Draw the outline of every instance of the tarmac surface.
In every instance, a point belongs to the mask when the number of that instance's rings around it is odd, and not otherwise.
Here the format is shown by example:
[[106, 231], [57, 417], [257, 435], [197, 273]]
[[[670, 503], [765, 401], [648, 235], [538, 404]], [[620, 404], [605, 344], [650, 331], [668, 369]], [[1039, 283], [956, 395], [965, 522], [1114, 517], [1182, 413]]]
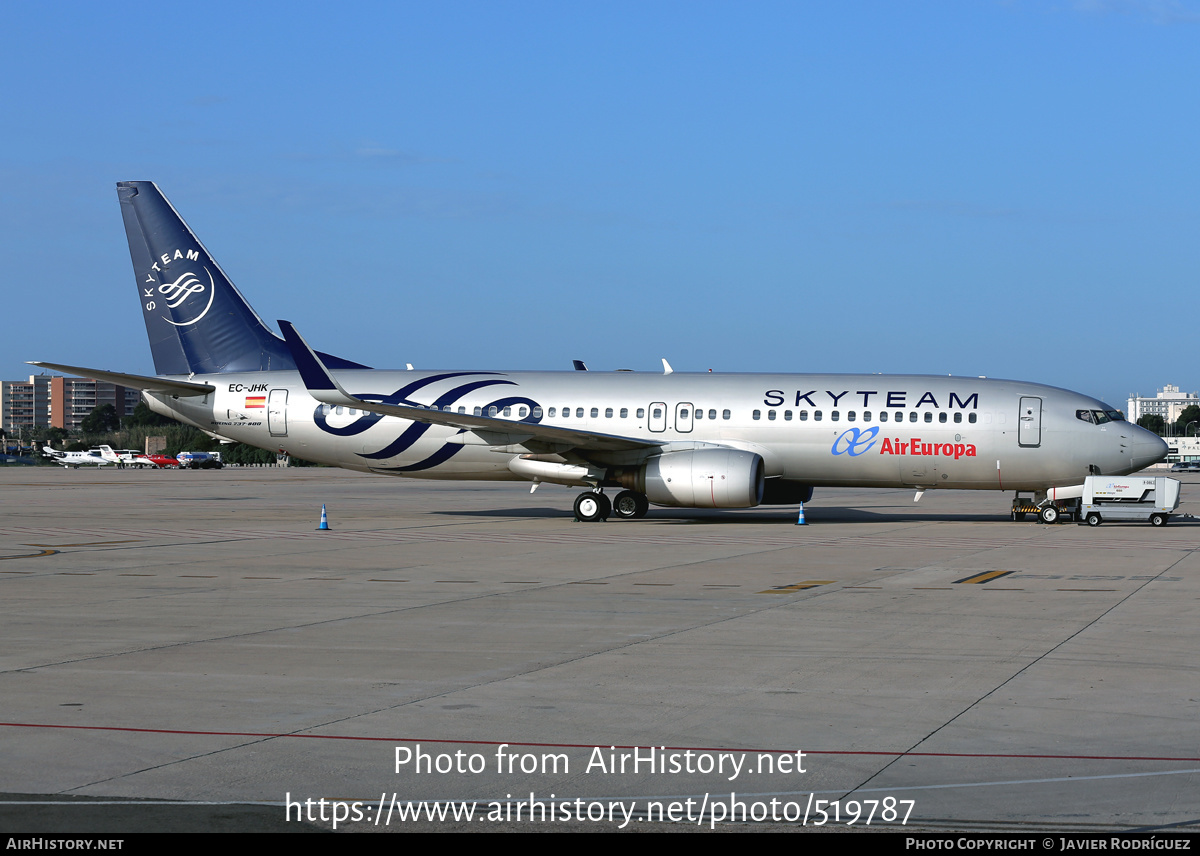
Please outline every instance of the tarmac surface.
[[[718, 512], [653, 509], [644, 521], [572, 522], [573, 490], [550, 486], [421, 482], [308, 467], [186, 472], [0, 467], [0, 831], [41, 833], [218, 830], [315, 831], [391, 831], [445, 829], [723, 830], [812, 828], [826, 811], [828, 830], [1048, 831], [1195, 830], [1200, 826], [1200, 525], [1181, 516], [1166, 526], [1013, 523], [1006, 512], [1012, 494], [930, 491], [915, 505], [912, 491], [818, 490], [801, 528], [791, 507]], [[1200, 477], [1184, 475], [1182, 513], [1200, 513]], [[328, 507], [330, 531], [316, 531], [322, 503]]]

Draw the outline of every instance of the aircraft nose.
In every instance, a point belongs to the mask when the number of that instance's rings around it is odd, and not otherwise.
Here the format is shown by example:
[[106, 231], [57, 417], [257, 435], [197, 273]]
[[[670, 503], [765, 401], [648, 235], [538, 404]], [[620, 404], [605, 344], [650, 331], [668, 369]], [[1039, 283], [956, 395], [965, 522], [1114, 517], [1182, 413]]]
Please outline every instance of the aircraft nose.
[[1168, 455], [1168, 445], [1162, 438], [1150, 431], [1139, 426], [1130, 426], [1134, 432], [1130, 438], [1130, 450], [1133, 466], [1137, 469], [1141, 469], [1161, 461]]

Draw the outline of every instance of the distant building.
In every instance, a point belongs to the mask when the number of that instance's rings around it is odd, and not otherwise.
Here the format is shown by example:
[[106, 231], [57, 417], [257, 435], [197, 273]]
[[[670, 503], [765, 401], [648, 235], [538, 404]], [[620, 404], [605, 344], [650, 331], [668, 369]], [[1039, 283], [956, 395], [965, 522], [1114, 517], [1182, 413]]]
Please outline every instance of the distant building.
[[1159, 415], [1168, 424], [1176, 421], [1184, 409], [1191, 405], [1200, 405], [1200, 396], [1196, 392], [1182, 393], [1177, 386], [1167, 385], [1153, 397], [1141, 397], [1135, 394], [1128, 399], [1127, 420], [1136, 423], [1141, 417], [1149, 415]]
[[48, 427], [50, 423], [49, 409], [50, 405], [50, 384], [52, 377], [45, 375], [30, 376], [29, 381], [0, 381], [0, 425], [6, 432], [13, 433], [38, 427]]
[[0, 426], [9, 432], [40, 427], [60, 427], [73, 431], [78, 430], [81, 422], [99, 405], [112, 404], [119, 418], [130, 416], [140, 399], [139, 391], [103, 381], [47, 375], [33, 375], [26, 381], [0, 381]]

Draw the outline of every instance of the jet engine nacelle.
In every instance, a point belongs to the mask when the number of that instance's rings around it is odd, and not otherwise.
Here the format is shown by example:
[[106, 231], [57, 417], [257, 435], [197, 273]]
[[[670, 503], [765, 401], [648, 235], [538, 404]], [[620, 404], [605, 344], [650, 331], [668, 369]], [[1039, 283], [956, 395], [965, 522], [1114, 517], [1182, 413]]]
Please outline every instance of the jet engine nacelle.
[[733, 449], [705, 449], [693, 451], [671, 452], [654, 457], [619, 481], [624, 485], [643, 493], [652, 504], [663, 506], [714, 508], [745, 508], [757, 506], [763, 498], [765, 469], [763, 458], [759, 454]]

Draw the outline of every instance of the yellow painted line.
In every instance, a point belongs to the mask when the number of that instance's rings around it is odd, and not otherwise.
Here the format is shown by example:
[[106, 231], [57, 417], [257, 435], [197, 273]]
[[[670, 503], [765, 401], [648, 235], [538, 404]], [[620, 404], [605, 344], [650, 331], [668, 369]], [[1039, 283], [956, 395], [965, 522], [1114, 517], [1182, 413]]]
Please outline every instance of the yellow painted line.
[[955, 584], [983, 584], [1008, 575], [1012, 574], [1014, 571], [993, 571], [978, 574], [965, 578], [954, 581]]
[[0, 560], [43, 557], [57, 554], [59, 551], [51, 549], [47, 549], [33, 554], [25, 554], [13, 556], [0, 556]]
[[821, 581], [813, 580], [809, 580], [789, 585], [773, 587], [768, 590], [757, 592], [761, 594], [784, 594], [795, 593], [823, 585], [831, 584], [835, 582], [826, 580]]
[[26, 546], [47, 547], [56, 547], [60, 548], [65, 547], [90, 546], [100, 546], [116, 544], [131, 543], [143, 541], [146, 539], [125, 539], [121, 540], [92, 542], [86, 542], [67, 544], [37, 544], [31, 543]]

